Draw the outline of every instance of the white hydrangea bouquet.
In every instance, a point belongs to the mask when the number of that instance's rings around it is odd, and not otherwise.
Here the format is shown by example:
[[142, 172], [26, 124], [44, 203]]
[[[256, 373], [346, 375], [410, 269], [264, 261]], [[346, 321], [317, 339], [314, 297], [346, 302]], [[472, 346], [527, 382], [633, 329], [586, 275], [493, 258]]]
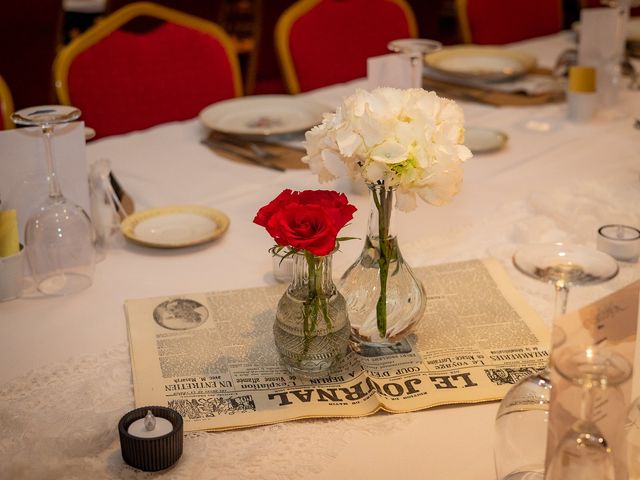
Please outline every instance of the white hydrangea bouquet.
[[[424, 291], [402, 259], [394, 235], [390, 232], [392, 204], [402, 211], [411, 211], [417, 207], [417, 197], [432, 205], [445, 205], [459, 192], [463, 178], [462, 163], [473, 155], [464, 144], [464, 116], [461, 107], [453, 101], [421, 89], [378, 88], [372, 91], [359, 90], [344, 100], [335, 113], [325, 114], [323, 122], [306, 133], [306, 155], [302, 159], [323, 182], [346, 176], [363, 179], [369, 187], [373, 206], [365, 248], [360, 258], [343, 276], [340, 289], [349, 304], [353, 332], [364, 342], [375, 344], [396, 341], [420, 319], [424, 310]], [[387, 282], [404, 280], [408, 276], [418, 285], [408, 289], [420, 298], [389, 298], [388, 294], [404, 294], [406, 289], [393, 287]], [[379, 280], [375, 286], [369, 283], [372, 270], [376, 270]], [[403, 264], [408, 270], [408, 275], [402, 269]]]

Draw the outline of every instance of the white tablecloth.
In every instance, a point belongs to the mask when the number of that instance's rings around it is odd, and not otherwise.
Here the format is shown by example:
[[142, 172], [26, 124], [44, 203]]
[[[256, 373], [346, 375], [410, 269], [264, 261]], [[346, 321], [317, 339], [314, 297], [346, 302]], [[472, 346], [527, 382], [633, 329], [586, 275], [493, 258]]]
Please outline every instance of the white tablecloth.
[[[118, 418], [134, 406], [123, 303], [124, 299], [261, 286], [273, 283], [268, 235], [251, 221], [256, 211], [284, 189], [320, 188], [315, 177], [308, 170], [283, 173], [221, 159], [198, 142], [207, 134], [196, 119], [97, 141], [88, 146], [89, 161], [108, 158], [120, 183], [133, 198], [138, 210], [172, 204], [203, 204], [222, 210], [231, 218], [230, 230], [215, 243], [179, 250], [156, 250], [128, 244], [108, 252], [106, 259], [97, 265], [93, 287], [67, 298], [25, 298], [0, 304], [0, 478], [149, 478], [121, 461], [116, 429]], [[395, 213], [400, 245], [409, 262], [415, 266], [493, 255], [502, 260], [516, 286], [545, 319], [552, 311], [552, 288], [515, 273], [508, 258], [519, 243], [562, 240], [594, 246], [598, 225], [620, 222], [640, 227], [640, 132], [632, 127], [634, 117], [640, 116], [640, 93], [623, 90], [616, 111], [583, 125], [567, 122], [565, 104], [530, 107], [493, 107], [463, 102], [467, 125], [498, 128], [510, 137], [504, 150], [474, 157], [466, 165], [463, 191], [447, 206], [437, 208], [422, 204], [411, 214]], [[437, 479], [493, 479], [493, 422], [497, 403], [445, 408], [400, 415], [380, 414], [365, 418], [294, 422], [231, 432], [187, 434], [184, 455], [176, 467], [157, 476], [164, 478], [235, 478], [286, 479], [423, 477]], [[624, 265], [618, 278], [602, 286], [574, 290], [569, 297], [569, 309], [579, 307], [640, 277], [638, 265]], [[559, 52], [571, 44], [570, 34], [564, 33], [516, 45], [537, 56], [542, 66], [551, 66]], [[368, 198], [351, 192], [347, 182], [323, 185], [345, 191], [360, 210], [344, 234], [363, 237], [368, 213]], [[331, 108], [363, 82], [357, 81], [306, 94]], [[345, 242], [333, 261], [338, 275], [358, 256], [361, 241]], [[532, 121], [546, 123], [552, 129], [544, 134], [526, 127]]]

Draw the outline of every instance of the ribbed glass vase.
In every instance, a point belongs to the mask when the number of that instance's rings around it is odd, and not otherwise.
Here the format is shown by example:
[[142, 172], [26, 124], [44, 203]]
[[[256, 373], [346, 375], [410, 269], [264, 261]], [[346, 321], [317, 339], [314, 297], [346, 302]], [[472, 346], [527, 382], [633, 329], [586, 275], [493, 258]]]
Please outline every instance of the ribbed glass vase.
[[336, 362], [345, 356], [348, 350], [350, 327], [345, 300], [332, 281], [332, 254], [320, 257], [303, 251], [293, 254], [293, 280], [279, 301], [274, 326], [275, 343], [283, 363], [291, 373], [304, 377], [320, 377], [328, 374]]

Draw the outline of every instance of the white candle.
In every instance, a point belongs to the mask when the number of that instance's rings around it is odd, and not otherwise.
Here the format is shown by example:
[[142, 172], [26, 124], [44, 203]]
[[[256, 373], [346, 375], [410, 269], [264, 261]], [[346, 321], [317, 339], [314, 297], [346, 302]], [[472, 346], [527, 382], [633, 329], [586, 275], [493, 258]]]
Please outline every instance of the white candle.
[[640, 231], [633, 227], [624, 225], [607, 225], [600, 228], [598, 231], [597, 245], [598, 249], [609, 254], [618, 260], [632, 262], [636, 262], [640, 254]]
[[127, 430], [130, 435], [141, 438], [154, 438], [162, 436], [173, 431], [173, 426], [171, 422], [165, 418], [153, 416], [150, 410], [149, 410], [146, 416], [131, 423]]

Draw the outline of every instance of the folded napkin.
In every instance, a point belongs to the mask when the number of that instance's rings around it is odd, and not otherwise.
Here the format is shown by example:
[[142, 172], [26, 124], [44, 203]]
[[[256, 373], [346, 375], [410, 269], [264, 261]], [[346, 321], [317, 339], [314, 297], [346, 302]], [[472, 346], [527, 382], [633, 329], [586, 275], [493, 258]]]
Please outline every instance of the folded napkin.
[[[233, 137], [217, 132], [211, 132], [207, 138], [203, 143], [213, 150], [219, 155], [233, 161], [251, 164], [252, 162], [242, 157], [247, 156], [255, 156], [249, 145], [249, 141], [239, 137]], [[274, 154], [274, 157], [266, 159], [266, 162], [282, 169], [304, 169], [309, 167], [300, 160], [306, 153], [303, 148], [273, 141], [267, 141], [251, 140], [251, 142], [263, 150]], [[225, 148], [216, 148], [217, 144], [221, 145]], [[237, 156], [234, 152], [238, 152]]]
[[5, 257], [14, 255], [19, 253], [19, 243], [18, 228], [16, 210], [6, 210], [4, 211], [0, 211], [0, 257]]
[[549, 70], [543, 69], [536, 69], [527, 74], [512, 81], [494, 82], [489, 82], [476, 79], [449, 76], [432, 70], [425, 71], [423, 82], [424, 88], [434, 90], [446, 96], [450, 96], [482, 102], [498, 106], [505, 105], [535, 105], [564, 100], [563, 86], [551, 75]]

